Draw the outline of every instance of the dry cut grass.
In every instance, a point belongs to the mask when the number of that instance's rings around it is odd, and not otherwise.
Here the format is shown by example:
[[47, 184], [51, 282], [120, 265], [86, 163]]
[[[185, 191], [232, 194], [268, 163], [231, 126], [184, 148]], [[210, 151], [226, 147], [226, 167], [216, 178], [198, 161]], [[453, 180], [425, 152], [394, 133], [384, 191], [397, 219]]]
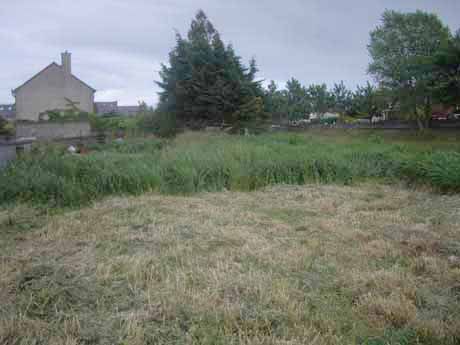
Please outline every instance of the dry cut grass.
[[109, 199], [88, 208], [53, 215], [21, 206], [0, 211], [0, 225], [2, 229], [0, 265], [0, 344], [418, 344], [458, 344], [460, 340], [460, 197], [436, 195], [386, 186], [369, 184], [356, 187], [319, 186], [278, 186], [251, 193], [226, 192], [201, 194], [191, 197], [178, 197], [150, 194], [139, 197]]

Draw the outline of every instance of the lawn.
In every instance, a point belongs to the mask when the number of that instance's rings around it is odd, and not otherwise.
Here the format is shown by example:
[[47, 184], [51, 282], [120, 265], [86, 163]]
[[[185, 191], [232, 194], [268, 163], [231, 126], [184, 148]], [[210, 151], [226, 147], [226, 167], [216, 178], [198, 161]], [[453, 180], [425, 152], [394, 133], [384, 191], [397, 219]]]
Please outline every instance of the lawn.
[[[62, 186], [74, 188], [65, 197], [79, 202], [58, 207], [48, 198], [23, 193], [0, 207], [0, 345], [65, 344], [273, 344], [459, 344], [460, 337], [460, 196], [450, 187], [445, 190], [431, 181], [427, 172], [409, 177], [413, 170], [396, 164], [402, 157], [426, 166], [437, 155], [456, 156], [459, 149], [458, 141], [420, 138], [400, 139], [364, 134], [357, 135], [328, 133], [305, 135], [275, 135], [247, 138], [186, 134], [172, 141], [136, 141], [95, 148], [89, 156], [75, 157], [58, 152], [52, 154], [52, 162], [35, 162], [32, 156], [18, 163], [43, 168], [35, 177], [47, 173], [62, 174]], [[345, 162], [361, 150], [371, 161], [355, 158], [356, 168]], [[310, 162], [316, 162], [324, 175], [310, 171]], [[21, 188], [32, 185], [32, 177], [31, 177]], [[288, 170], [279, 165], [291, 161]], [[385, 164], [377, 165], [376, 157], [380, 157]], [[79, 192], [79, 199], [73, 199], [73, 192]], [[94, 170], [103, 175], [95, 179]], [[7, 174], [18, 171], [16, 165]]]

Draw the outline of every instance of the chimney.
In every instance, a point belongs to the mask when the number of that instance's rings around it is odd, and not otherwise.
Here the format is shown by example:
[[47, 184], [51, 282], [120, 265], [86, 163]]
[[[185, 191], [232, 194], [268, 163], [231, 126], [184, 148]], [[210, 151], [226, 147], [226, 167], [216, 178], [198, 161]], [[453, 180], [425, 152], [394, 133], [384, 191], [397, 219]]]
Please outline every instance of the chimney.
[[66, 52], [61, 53], [61, 58], [62, 62], [61, 64], [65, 74], [68, 75], [72, 74], [71, 73], [71, 53], [68, 52], [68, 51], [64, 51]]

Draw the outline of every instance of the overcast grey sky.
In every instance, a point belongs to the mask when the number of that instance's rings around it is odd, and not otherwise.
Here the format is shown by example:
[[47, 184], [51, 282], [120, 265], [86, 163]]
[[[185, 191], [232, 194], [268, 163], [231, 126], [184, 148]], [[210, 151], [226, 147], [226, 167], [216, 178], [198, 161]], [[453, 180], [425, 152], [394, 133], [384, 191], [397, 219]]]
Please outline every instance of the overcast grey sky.
[[98, 90], [96, 100], [117, 100], [122, 104], [136, 104], [140, 99], [152, 104], [156, 103], [158, 89], [153, 81], [157, 79], [160, 62], [167, 62], [168, 53], [174, 45], [174, 29], [185, 34], [196, 11], [201, 8], [206, 12], [226, 43], [232, 42], [237, 52], [246, 60], [254, 56], [258, 62], [260, 79], [274, 80], [283, 85], [290, 77], [295, 77], [305, 84], [325, 82], [330, 85], [342, 79], [350, 88], [368, 80], [366, 69], [369, 59], [366, 47], [369, 39], [369, 31], [378, 25], [384, 9], [411, 11], [418, 9], [436, 13], [454, 31], [460, 28], [460, 0], [220, 0], [0, 0], [0, 103], [13, 102], [10, 90], [16, 87], [53, 61], [60, 63], [60, 52], [66, 50], [72, 51], [73, 73]]

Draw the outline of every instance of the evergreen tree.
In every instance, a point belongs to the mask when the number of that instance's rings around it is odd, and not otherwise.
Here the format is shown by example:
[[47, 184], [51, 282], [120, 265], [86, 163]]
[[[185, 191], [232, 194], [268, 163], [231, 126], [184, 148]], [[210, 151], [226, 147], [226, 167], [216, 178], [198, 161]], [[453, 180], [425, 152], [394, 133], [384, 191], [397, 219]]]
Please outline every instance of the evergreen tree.
[[265, 112], [271, 115], [272, 121], [282, 124], [283, 120], [288, 118], [288, 105], [286, 91], [284, 90], [279, 90], [277, 84], [272, 80], [268, 86], [264, 93], [264, 100]]
[[173, 113], [179, 120], [186, 121], [227, 122], [233, 123], [254, 121], [264, 117], [263, 92], [259, 81], [255, 80], [257, 69], [256, 63], [253, 58], [247, 68], [243, 64], [231, 45], [225, 46], [218, 33], [203, 11], [200, 10], [192, 22], [186, 39], [179, 34], [176, 35], [176, 45], [169, 55], [169, 65], [163, 65], [160, 73], [161, 81], [156, 83], [164, 90], [160, 94], [159, 110]]
[[352, 95], [353, 95], [351, 91], [347, 89], [343, 81], [338, 84], [334, 84], [334, 87], [332, 91], [332, 94], [334, 106], [334, 110], [343, 115], [350, 112], [352, 105]]
[[287, 112], [289, 120], [295, 120], [304, 118], [310, 113], [311, 109], [311, 101], [308, 93], [306, 89], [301, 84], [297, 79], [291, 78], [286, 84], [286, 91], [285, 91], [287, 99]]
[[318, 85], [313, 84], [308, 87], [308, 92], [310, 96], [311, 100], [311, 107], [312, 112], [319, 114], [321, 116], [325, 114], [329, 110], [333, 107], [334, 103], [334, 98], [328, 90], [326, 84], [322, 84]]
[[382, 114], [382, 112], [388, 109], [390, 104], [394, 103], [393, 99], [394, 97], [393, 92], [389, 89], [381, 88], [383, 87], [378, 88], [367, 82], [365, 86], [360, 86], [358, 85], [356, 90], [352, 96], [352, 102], [350, 112], [353, 115], [357, 115], [361, 117], [367, 117], [378, 116]]

